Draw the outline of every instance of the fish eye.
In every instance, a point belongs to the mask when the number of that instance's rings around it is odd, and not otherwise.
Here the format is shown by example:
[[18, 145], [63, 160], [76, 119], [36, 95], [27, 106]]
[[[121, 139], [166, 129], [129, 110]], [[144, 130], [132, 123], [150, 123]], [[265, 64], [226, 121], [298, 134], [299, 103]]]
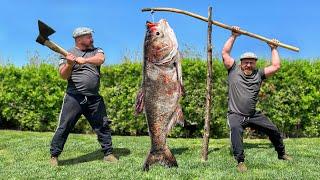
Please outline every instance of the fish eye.
[[160, 36], [160, 32], [156, 32], [157, 37], [159, 34]]

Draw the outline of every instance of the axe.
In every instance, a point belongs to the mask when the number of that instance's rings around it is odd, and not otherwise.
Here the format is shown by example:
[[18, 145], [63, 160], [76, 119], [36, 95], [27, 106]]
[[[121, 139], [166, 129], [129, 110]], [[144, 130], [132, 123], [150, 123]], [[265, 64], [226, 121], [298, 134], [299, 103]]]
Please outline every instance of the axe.
[[36, 42], [37, 42], [45, 46], [46, 46], [52, 50], [64, 56], [67, 56], [67, 51], [55, 43], [49, 40], [48, 36], [49, 36], [54, 33], [55, 33], [55, 30], [54, 30], [50, 27], [44, 23], [39, 20], [38, 19], [39, 34], [36, 40]]

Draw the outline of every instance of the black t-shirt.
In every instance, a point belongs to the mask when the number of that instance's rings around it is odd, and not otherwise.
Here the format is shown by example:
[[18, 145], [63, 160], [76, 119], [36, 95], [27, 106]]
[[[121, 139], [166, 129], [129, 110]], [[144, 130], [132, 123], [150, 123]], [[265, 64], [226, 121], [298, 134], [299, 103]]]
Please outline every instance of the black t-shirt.
[[[99, 93], [100, 79], [100, 66], [98, 66], [91, 64], [82, 64], [82, 65], [75, 63], [73, 66], [71, 75], [68, 81], [67, 89], [67, 93], [74, 94], [79, 94], [89, 96], [98, 95]], [[103, 50], [100, 48], [95, 48], [83, 51], [75, 47], [68, 51], [69, 52], [73, 54], [77, 57], [82, 57], [87, 58], [95, 56], [98, 53], [103, 53]], [[61, 58], [59, 65], [59, 66], [66, 63], [65, 59]]]
[[262, 82], [266, 78], [263, 69], [258, 69], [254, 70], [250, 76], [245, 75], [239, 66], [235, 62], [229, 70], [228, 77], [228, 110], [235, 113], [241, 114], [246, 116], [250, 116], [254, 114], [256, 110], [256, 105], [258, 100], [258, 96]]

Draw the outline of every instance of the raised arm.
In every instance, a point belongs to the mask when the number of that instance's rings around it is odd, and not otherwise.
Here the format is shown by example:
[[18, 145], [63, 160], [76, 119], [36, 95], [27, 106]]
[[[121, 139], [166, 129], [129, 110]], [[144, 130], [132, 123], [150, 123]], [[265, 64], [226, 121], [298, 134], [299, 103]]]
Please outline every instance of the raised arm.
[[[281, 66], [279, 52], [278, 54], [277, 46], [272, 44], [269, 44], [269, 45], [271, 49], [272, 59], [271, 57], [272, 63], [271, 65], [264, 68], [264, 72], [266, 77], [269, 77], [273, 75], [279, 70]], [[277, 44], [279, 43], [279, 41], [275, 39], [271, 40]]]
[[232, 33], [228, 40], [226, 41], [222, 50], [222, 54], [223, 62], [226, 68], [226, 69], [230, 69], [232, 66], [234, 62], [234, 60], [231, 56], [231, 51], [234, 43], [236, 39], [240, 34], [239, 35], [238, 30], [240, 30], [240, 28], [236, 26], [231, 27], [233, 28]]

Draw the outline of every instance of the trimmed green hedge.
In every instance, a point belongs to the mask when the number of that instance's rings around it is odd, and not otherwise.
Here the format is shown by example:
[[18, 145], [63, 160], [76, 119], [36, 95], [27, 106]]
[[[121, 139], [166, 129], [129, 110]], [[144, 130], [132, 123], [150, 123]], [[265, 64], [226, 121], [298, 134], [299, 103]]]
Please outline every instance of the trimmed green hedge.
[[[47, 64], [29, 65], [22, 67], [16, 67], [12, 65], [0, 66], [0, 124], [2, 128], [6, 128], [39, 131], [51, 131], [55, 130], [66, 86], [66, 82], [59, 77], [56, 66]], [[285, 135], [294, 137], [301, 136], [320, 136], [320, 61], [295, 60], [297, 61], [283, 61], [281, 70], [273, 77], [269, 79], [263, 84], [257, 109], [263, 110]], [[134, 116], [134, 109], [135, 97], [141, 82], [141, 63], [124, 63], [123, 64], [101, 67], [102, 74], [100, 92], [105, 100], [109, 117], [113, 122], [112, 127], [114, 134], [123, 135], [146, 135], [148, 131], [145, 117], [141, 115], [137, 117]], [[178, 126], [172, 131], [171, 136], [179, 137], [202, 136], [204, 117], [205, 97], [206, 61], [184, 59], [183, 64], [183, 76], [186, 94], [182, 101], [182, 105], [186, 121], [198, 124], [196, 131], [192, 133], [185, 129]], [[229, 132], [226, 121], [227, 101], [227, 73], [221, 61], [215, 60], [213, 64], [214, 69], [213, 90], [213, 115], [211, 123], [211, 137], [227, 137]], [[91, 132], [91, 128], [84, 118], [81, 118], [73, 132]], [[268, 62], [260, 61], [259, 66], [266, 66]]]

